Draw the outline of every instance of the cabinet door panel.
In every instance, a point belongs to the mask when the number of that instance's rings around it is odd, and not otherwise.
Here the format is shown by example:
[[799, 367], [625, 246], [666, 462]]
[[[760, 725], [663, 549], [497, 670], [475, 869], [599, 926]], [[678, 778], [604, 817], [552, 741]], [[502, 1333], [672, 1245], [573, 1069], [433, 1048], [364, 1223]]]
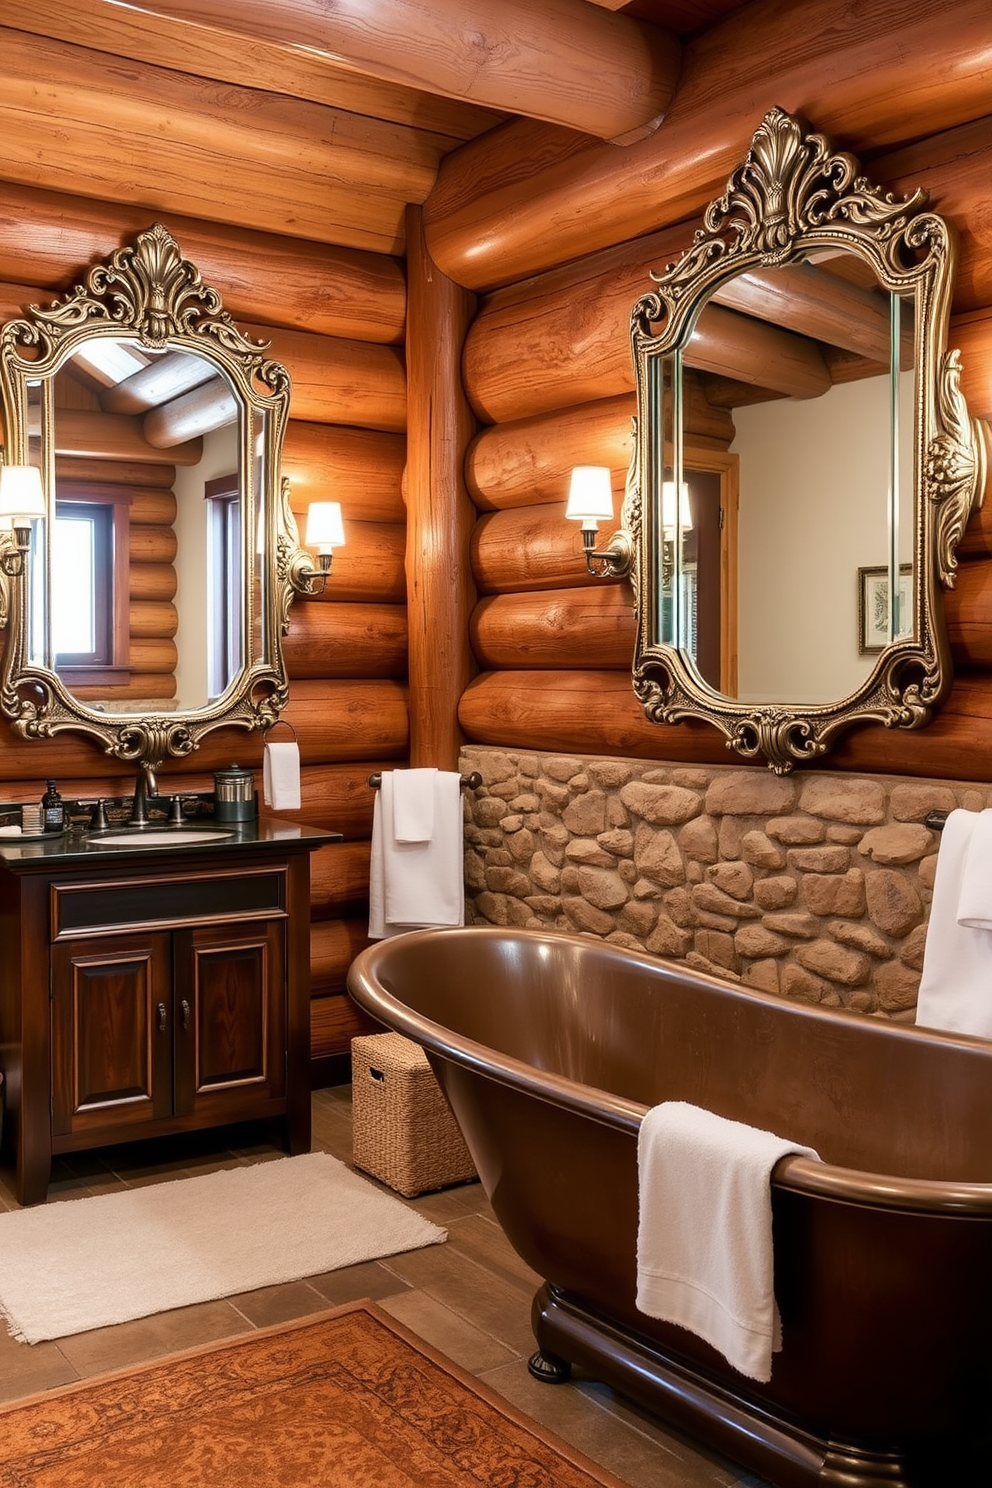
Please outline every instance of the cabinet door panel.
[[206, 927], [176, 935], [177, 1074], [176, 1088], [177, 1114], [199, 1114], [212, 1109], [214, 1119], [224, 1119], [220, 1107], [231, 1106], [231, 1116], [248, 1111], [248, 1103], [285, 1097], [285, 932], [281, 919], [238, 926]]
[[94, 939], [55, 945], [52, 954], [52, 1007], [53, 1135], [76, 1134], [111, 1126], [139, 1126], [170, 1114], [172, 1106], [171, 960], [169, 938], [164, 934], [107, 941]]

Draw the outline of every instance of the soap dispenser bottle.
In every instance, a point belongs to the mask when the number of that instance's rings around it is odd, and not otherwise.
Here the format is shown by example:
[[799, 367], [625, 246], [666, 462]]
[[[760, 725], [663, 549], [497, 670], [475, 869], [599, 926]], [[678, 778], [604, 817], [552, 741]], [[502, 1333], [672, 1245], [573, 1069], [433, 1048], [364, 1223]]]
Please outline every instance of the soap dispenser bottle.
[[41, 800], [43, 831], [48, 832], [63, 832], [65, 816], [63, 801], [54, 780], [47, 780], [47, 788]]

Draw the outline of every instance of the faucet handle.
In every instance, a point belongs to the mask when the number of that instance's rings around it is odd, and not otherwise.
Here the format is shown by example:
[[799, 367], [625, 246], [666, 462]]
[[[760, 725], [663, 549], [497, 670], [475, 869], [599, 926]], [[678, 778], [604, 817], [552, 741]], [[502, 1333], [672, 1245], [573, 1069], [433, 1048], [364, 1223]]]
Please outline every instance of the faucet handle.
[[181, 825], [184, 820], [182, 805], [184, 800], [180, 794], [174, 794], [171, 798], [169, 820], [172, 825]]

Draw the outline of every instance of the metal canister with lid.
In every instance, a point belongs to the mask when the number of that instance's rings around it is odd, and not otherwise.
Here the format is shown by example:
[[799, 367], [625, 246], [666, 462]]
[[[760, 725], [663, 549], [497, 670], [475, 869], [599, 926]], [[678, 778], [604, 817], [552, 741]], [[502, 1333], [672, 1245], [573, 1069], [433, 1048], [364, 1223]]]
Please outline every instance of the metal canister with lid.
[[216, 771], [214, 777], [215, 819], [224, 822], [241, 822], [254, 820], [257, 815], [257, 809], [254, 776], [251, 770], [233, 764], [229, 767]]

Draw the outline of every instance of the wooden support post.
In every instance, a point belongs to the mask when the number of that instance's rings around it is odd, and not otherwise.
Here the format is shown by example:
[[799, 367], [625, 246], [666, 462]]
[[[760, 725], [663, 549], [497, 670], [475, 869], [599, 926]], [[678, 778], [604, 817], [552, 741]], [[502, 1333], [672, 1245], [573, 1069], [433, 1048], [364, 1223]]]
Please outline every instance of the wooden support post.
[[464, 484], [464, 456], [475, 426], [461, 386], [460, 367], [463, 342], [475, 308], [475, 298], [439, 272], [424, 247], [421, 208], [409, 206], [406, 217], [408, 276], [407, 349], [407, 532], [406, 563], [409, 639], [410, 766], [456, 769], [461, 738], [457, 716], [459, 698], [474, 672], [467, 633], [475, 596], [468, 548], [475, 514]]

